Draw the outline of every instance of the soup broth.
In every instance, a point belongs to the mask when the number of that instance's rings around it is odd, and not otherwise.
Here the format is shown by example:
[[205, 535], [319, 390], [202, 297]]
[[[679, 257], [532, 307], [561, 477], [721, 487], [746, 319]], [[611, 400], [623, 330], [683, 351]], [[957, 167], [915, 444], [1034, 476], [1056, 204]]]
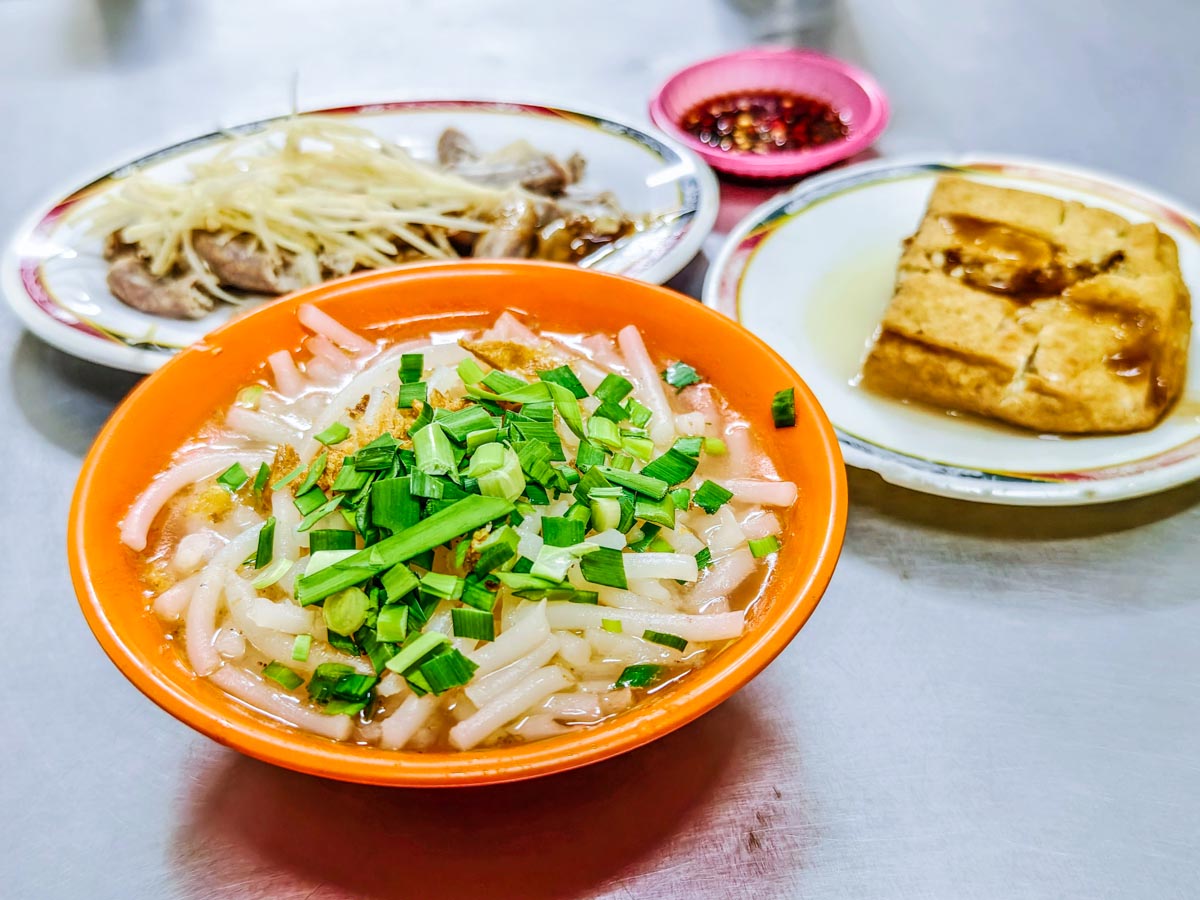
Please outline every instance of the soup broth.
[[443, 331], [413, 343], [371, 342], [309, 305], [297, 313], [310, 334], [300, 352], [270, 354], [260, 381], [247, 384], [144, 491], [121, 523], [122, 540], [141, 556], [148, 602], [192, 671], [265, 714], [326, 738], [396, 749], [448, 751], [551, 737], [604, 723], [695, 670], [740, 634], [771, 573], [797, 488], [781, 480], [745, 421], [685, 360], [653, 359], [633, 325], [614, 335], [542, 333], [506, 312], [485, 332]]

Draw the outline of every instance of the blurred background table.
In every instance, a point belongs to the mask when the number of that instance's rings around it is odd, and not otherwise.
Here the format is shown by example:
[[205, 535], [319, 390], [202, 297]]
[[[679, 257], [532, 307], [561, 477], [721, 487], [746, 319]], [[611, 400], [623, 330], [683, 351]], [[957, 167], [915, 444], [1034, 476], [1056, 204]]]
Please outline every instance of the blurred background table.
[[[9, 898], [164, 898], [609, 897], [1168, 898], [1200, 895], [1200, 485], [1111, 507], [1038, 511], [972, 506], [897, 490], [866, 474], [851, 472], [852, 510], [842, 563], [818, 612], [790, 648], [754, 684], [704, 719], [648, 748], [570, 775], [497, 789], [429, 793], [344, 786], [274, 769], [219, 747], [163, 714], [128, 685], [90, 637], [70, 588], [62, 539], [71, 489], [89, 441], [136, 378], [79, 362], [40, 343], [0, 313], [2, 489], [6, 524], [0, 565], [6, 644], [0, 663], [0, 895]], [[777, 3], [770, 0], [619, 0], [551, 3], [130, 0], [6, 0], [0, 4], [1, 226], [5, 232], [53, 187], [137, 151], [219, 126], [288, 111], [294, 88], [302, 108], [369, 99], [438, 96], [529, 98], [610, 110], [641, 120], [651, 89], [685, 62], [804, 26], [806, 38], [875, 72], [893, 100], [894, 118], [879, 151], [980, 150], [1041, 156], [1109, 170], [1200, 206], [1199, 5], [1189, 0], [948, 3], [931, 0]], [[727, 186], [721, 231], [767, 192]], [[706, 263], [701, 257], [674, 284], [697, 293]], [[817, 9], [815, 20], [789, 17], [792, 8]]]

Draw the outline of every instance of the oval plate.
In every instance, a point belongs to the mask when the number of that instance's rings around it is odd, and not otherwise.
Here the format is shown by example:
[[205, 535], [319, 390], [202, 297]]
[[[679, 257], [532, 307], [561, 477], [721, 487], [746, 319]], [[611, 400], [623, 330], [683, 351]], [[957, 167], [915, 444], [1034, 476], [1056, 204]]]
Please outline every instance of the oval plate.
[[1103, 502], [1153, 493], [1200, 478], [1200, 321], [1194, 321], [1187, 383], [1182, 400], [1156, 428], [1134, 434], [1075, 438], [1036, 434], [971, 416], [958, 415], [869, 393], [855, 385], [857, 373], [890, 298], [902, 240], [914, 232], [938, 176], [956, 174], [993, 185], [1032, 191], [1109, 209], [1134, 222], [1152, 221], [1178, 243], [1181, 271], [1193, 297], [1200, 295], [1200, 227], [1193, 213], [1142, 188], [1078, 168], [1023, 159], [965, 156], [880, 161], [841, 169], [813, 179], [755, 209], [731, 234], [705, 281], [703, 300], [762, 336], [792, 364], [818, 397], [836, 428], [847, 464], [875, 471], [890, 483], [934, 494], [976, 501], [1020, 505], [1071, 505]]
[[[589, 267], [654, 283], [663, 283], [685, 266], [698, 251], [714, 222], [720, 197], [714, 175], [694, 153], [665, 138], [602, 116], [545, 106], [472, 100], [397, 101], [309, 111], [298, 115], [338, 116], [404, 146], [417, 157], [432, 159], [438, 134], [453, 124], [484, 148], [493, 149], [520, 138], [561, 157], [577, 151], [587, 159], [584, 187], [612, 190], [630, 212], [662, 214], [662, 222], [625, 242]], [[164, 179], [182, 180], [192, 162], [207, 158], [233, 138], [259, 132], [280, 119], [261, 120], [166, 147], [117, 167], [70, 193], [59, 193], [36, 209], [19, 228], [0, 262], [0, 283], [8, 303], [31, 331], [64, 351], [96, 363], [135, 372], [152, 372], [178, 351], [233, 317], [239, 310], [225, 303], [201, 320], [181, 321], [147, 315], [122, 304], [108, 291], [101, 239], [82, 228], [80, 215], [134, 172], [151, 171]]]

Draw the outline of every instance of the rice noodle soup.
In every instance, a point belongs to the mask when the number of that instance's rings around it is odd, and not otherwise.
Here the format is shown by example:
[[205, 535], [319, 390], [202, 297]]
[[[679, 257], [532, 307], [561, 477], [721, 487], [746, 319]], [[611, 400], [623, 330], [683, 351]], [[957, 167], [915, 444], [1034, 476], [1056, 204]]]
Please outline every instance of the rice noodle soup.
[[[653, 359], [634, 325], [614, 335], [540, 332], [506, 312], [486, 332], [445, 331], [403, 343], [366, 340], [310, 304], [296, 311], [309, 335], [298, 353], [282, 350], [267, 356], [261, 380], [245, 385], [144, 490], [120, 523], [121, 540], [142, 559], [146, 597], [192, 672], [268, 716], [329, 739], [398, 749], [446, 751], [551, 737], [602, 723], [694, 670], [743, 632], [746, 617], [770, 577], [797, 487], [780, 479], [745, 422], [686, 360]], [[788, 424], [790, 392], [780, 392], [773, 407], [777, 424]]]

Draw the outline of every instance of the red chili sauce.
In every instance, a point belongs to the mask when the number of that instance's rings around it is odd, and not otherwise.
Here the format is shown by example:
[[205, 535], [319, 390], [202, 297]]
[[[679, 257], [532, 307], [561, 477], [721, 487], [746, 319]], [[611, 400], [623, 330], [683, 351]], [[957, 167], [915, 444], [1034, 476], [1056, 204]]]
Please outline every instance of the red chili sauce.
[[842, 140], [849, 134], [849, 128], [833, 105], [808, 96], [780, 91], [746, 91], [726, 94], [708, 99], [692, 107], [682, 116], [681, 127], [707, 145], [723, 150], [757, 153], [804, 150]]

